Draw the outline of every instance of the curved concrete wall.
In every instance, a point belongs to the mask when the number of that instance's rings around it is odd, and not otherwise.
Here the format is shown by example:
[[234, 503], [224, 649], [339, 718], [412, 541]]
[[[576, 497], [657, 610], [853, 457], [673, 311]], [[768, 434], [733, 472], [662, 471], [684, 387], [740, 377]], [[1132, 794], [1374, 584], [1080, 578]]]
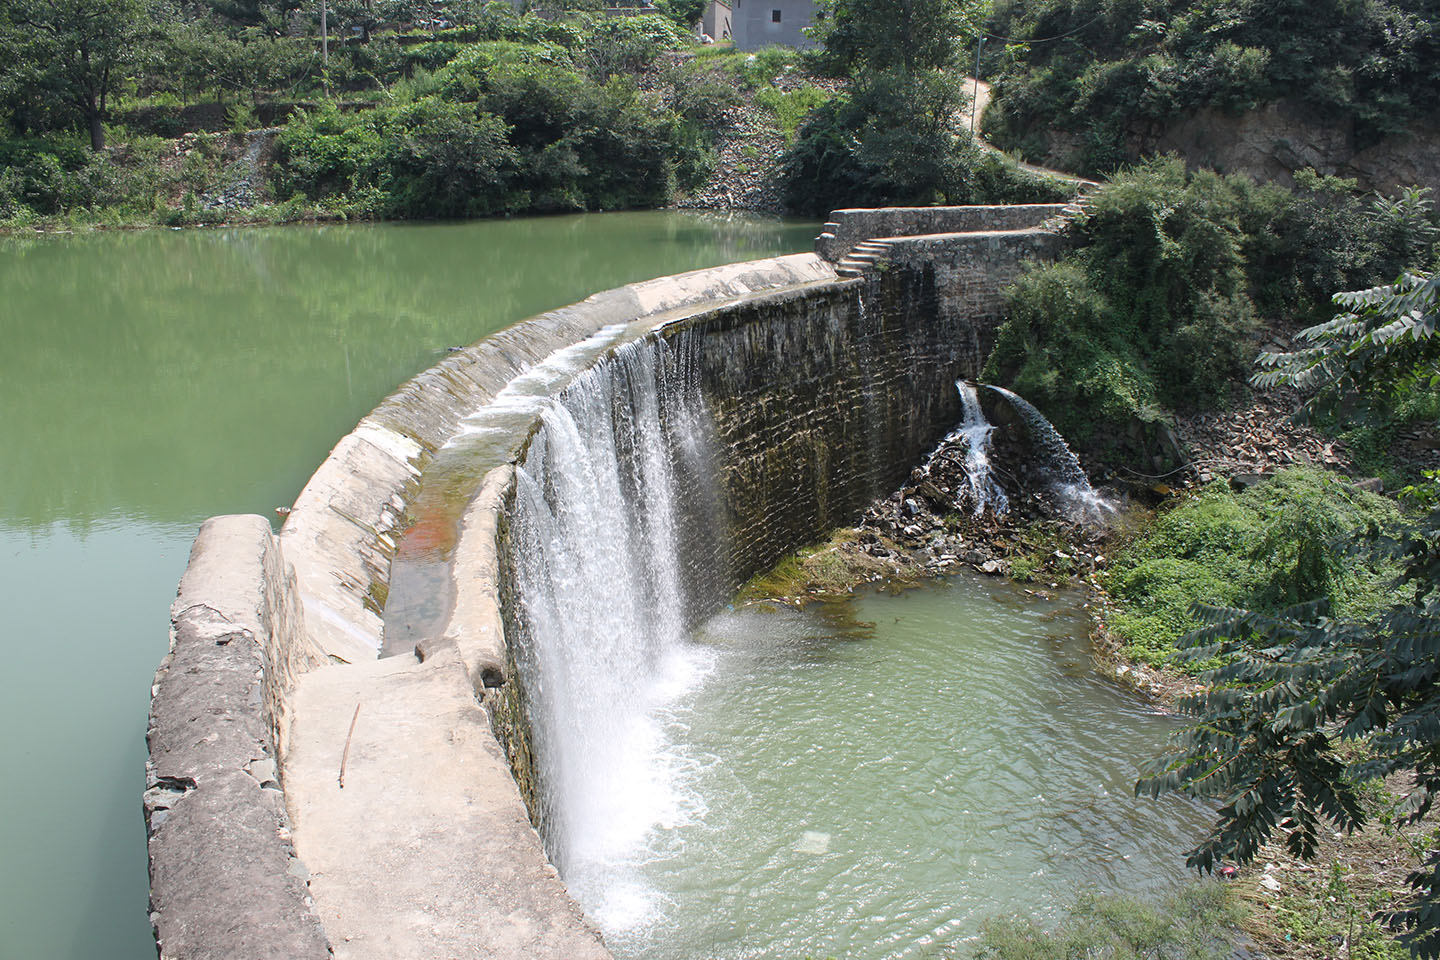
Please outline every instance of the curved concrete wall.
[[[303, 491], [278, 539], [261, 518], [246, 519], [249, 540], [211, 566], [203, 532], [177, 604], [176, 651], [163, 667], [152, 712], [152, 861], [157, 932], [164, 956], [308, 956], [328, 944], [336, 957], [607, 957], [600, 936], [565, 893], [530, 824], [520, 790], [527, 782], [522, 693], [512, 681], [506, 639], [506, 527], [514, 462], [534, 431], [533, 421], [516, 424], [506, 459], [487, 474], [465, 514], [451, 570], [456, 599], [445, 627], [408, 655], [376, 660], [391, 559], [425, 465], [470, 414], [557, 351], [585, 342], [587, 363], [602, 362], [616, 343], [642, 338], [662, 350], [679, 334], [701, 339], [701, 374], [726, 446], [724, 511], [735, 533], [718, 558], [715, 596], [801, 542], [846, 519], [895, 480], [959, 413], [948, 381], [973, 369], [965, 313], [999, 314], [998, 287], [956, 310], [933, 265], [910, 261], [869, 280], [840, 281], [822, 258], [805, 255], [724, 267], [620, 288], [510, 328], [447, 359], [399, 389], [339, 443]], [[204, 909], [163, 892], [179, 856], [181, 811], [240, 771], [265, 795], [242, 801], [265, 813], [251, 832], [212, 844], [213, 860], [187, 875], [196, 888], [262, 849], [277, 893], [258, 910]], [[233, 723], [254, 733], [246, 747], [207, 759], [211, 767], [166, 765], [183, 754], [165, 731], [190, 721], [186, 736]], [[221, 642], [205, 619], [231, 577], [254, 602], [254, 623]], [[231, 927], [288, 929], [311, 940], [274, 949], [226, 947], [226, 917]], [[210, 674], [236, 677], [220, 712], [175, 705], [204, 703]], [[1035, 244], [986, 248], [1004, 270], [1047, 249]], [[265, 779], [265, 751], [281, 762], [272, 779]], [[195, 670], [176, 671], [173, 663], [193, 654]], [[239, 660], [215, 664], [212, 646]]]

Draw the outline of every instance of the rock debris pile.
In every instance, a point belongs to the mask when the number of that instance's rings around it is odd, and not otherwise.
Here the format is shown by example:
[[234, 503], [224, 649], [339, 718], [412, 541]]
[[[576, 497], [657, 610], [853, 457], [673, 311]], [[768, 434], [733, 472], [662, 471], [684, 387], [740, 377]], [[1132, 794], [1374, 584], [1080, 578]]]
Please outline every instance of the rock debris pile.
[[[873, 503], [862, 518], [857, 539], [859, 548], [876, 557], [891, 557], [895, 552], [887, 543], [902, 546], [916, 567], [932, 575], [954, 573], [967, 566], [985, 574], [1012, 574], [1044, 580], [1047, 571], [1065, 577], [1093, 572], [1105, 563], [1102, 545], [1109, 531], [1100, 525], [1080, 525], [1067, 519], [1066, 506], [1051, 484], [1048, 470], [1037, 461], [1027, 444], [1002, 427], [993, 435], [990, 458], [993, 471], [1009, 502], [1009, 509], [1001, 515], [977, 506], [966, 469], [967, 437], [953, 435], [941, 443], [898, 491]], [[1016, 561], [1031, 565], [1023, 571], [1013, 568]]]

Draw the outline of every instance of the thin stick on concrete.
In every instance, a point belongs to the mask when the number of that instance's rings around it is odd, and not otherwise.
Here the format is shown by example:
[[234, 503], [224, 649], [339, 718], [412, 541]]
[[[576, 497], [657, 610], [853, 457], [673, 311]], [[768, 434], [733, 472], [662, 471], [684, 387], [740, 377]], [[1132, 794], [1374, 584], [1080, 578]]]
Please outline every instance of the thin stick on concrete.
[[360, 710], [360, 703], [358, 702], [353, 715], [345, 743], [340, 766], [338, 780], [339, 788], [343, 790], [345, 783], [345, 771], [353, 735]]

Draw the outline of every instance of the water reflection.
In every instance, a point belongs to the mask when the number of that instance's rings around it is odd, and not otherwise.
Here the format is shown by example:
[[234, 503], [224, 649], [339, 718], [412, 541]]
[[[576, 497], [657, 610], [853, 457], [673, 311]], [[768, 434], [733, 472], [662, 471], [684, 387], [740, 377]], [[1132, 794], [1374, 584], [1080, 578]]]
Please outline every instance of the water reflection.
[[431, 225], [374, 225], [108, 234], [9, 242], [0, 249], [0, 344], [0, 442], [9, 468], [0, 480], [0, 517], [38, 525], [60, 518], [81, 526], [112, 512], [163, 521], [228, 510], [265, 511], [287, 501], [333, 443], [384, 395], [453, 346], [469, 343], [512, 322], [621, 283], [729, 262], [803, 250], [815, 232], [812, 225], [653, 212]]

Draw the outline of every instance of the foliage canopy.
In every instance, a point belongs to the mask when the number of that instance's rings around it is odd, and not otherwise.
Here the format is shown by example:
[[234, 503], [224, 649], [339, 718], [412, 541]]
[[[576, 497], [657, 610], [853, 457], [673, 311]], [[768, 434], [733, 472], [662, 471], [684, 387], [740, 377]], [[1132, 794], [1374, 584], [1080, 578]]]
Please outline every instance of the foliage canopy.
[[[1208, 688], [1178, 705], [1198, 721], [1175, 737], [1167, 755], [1152, 763], [1136, 791], [1179, 791], [1221, 803], [1214, 828], [1188, 856], [1188, 863], [1207, 872], [1225, 859], [1248, 863], [1266, 841], [1278, 835], [1296, 856], [1314, 856], [1322, 826], [1351, 831], [1367, 820], [1359, 792], [1363, 783], [1401, 773], [1415, 780], [1395, 813], [1413, 819], [1428, 813], [1440, 788], [1440, 510], [1434, 510], [1399, 532], [1373, 527], [1344, 545], [1348, 556], [1381, 556], [1399, 565], [1394, 602], [1370, 618], [1339, 617], [1326, 599], [1312, 599], [1275, 612], [1197, 605], [1192, 612], [1207, 624], [1187, 637], [1182, 656], [1192, 662], [1218, 661], [1220, 665], [1202, 674]], [[1374, 384], [1413, 389], [1417, 371], [1433, 371], [1433, 334], [1424, 333], [1427, 316], [1433, 330], [1433, 274], [1415, 274], [1398, 285], [1336, 297], [1349, 312], [1311, 338], [1322, 341], [1322, 353], [1269, 361], [1271, 381], [1306, 386], [1321, 385], [1339, 396], [1364, 391]], [[1429, 959], [1440, 955], [1440, 850], [1435, 850], [1409, 879], [1415, 897], [1386, 917], [1414, 953]]]
[[988, 25], [989, 34], [1006, 39], [989, 62], [995, 76], [995, 104], [986, 116], [986, 131], [1001, 145], [1040, 158], [1051, 151], [1045, 131], [1061, 131], [1071, 138], [1067, 167], [1094, 174], [1111, 171], [1129, 159], [1128, 136], [1154, 131], [1187, 110], [1209, 108], [1239, 112], [1281, 99], [1309, 104], [1337, 124], [1352, 118], [1361, 146], [1404, 128], [1431, 109], [1440, 93], [1440, 5], [1428, 0], [1000, 0]]

